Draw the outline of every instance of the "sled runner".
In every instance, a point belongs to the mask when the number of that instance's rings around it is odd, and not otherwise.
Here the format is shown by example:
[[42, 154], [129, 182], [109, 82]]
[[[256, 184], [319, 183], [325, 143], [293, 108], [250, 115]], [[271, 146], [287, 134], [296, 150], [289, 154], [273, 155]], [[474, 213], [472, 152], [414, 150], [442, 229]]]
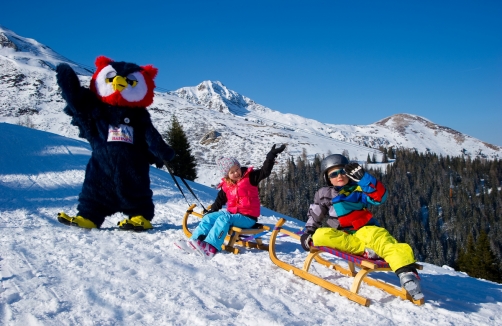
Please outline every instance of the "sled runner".
[[[422, 305], [425, 299], [415, 300], [408, 294], [404, 288], [397, 287], [385, 282], [367, 277], [370, 272], [379, 271], [392, 271], [389, 266], [384, 260], [369, 260], [362, 257], [353, 255], [339, 251], [333, 248], [312, 246], [310, 252], [307, 256], [301, 269], [282, 261], [277, 257], [275, 249], [277, 237], [281, 233], [292, 237], [299, 240], [300, 235], [282, 228], [286, 220], [282, 217], [276, 224], [269, 239], [269, 251], [270, 259], [278, 266], [304, 279], [320, 286], [326, 289], [344, 296], [353, 301], [365, 306], [370, 306], [370, 300], [358, 294], [359, 289], [362, 281], [385, 291], [390, 294], [412, 302], [417, 305]], [[333, 269], [349, 277], [354, 277], [350, 290], [344, 288], [308, 272], [313, 260], [331, 269]], [[320, 255], [324, 253], [328, 253], [346, 260], [349, 268], [345, 268], [333, 262], [323, 259]], [[415, 268], [420, 270], [423, 268], [420, 264], [415, 264]], [[355, 271], [357, 267], [360, 271]]]
[[[254, 228], [244, 229], [234, 226], [230, 228], [225, 240], [226, 244], [222, 244], [222, 249], [237, 255], [241, 250], [235, 246], [250, 248], [254, 248], [262, 250], [269, 250], [269, 246], [262, 241], [262, 237], [270, 231], [270, 227], [257, 223], [256, 223]], [[194, 211], [196, 204], [192, 204], [185, 213], [183, 217], [182, 225], [184, 233], [188, 238], [191, 237], [192, 233], [188, 227], [188, 219], [190, 215], [202, 218], [204, 214]]]

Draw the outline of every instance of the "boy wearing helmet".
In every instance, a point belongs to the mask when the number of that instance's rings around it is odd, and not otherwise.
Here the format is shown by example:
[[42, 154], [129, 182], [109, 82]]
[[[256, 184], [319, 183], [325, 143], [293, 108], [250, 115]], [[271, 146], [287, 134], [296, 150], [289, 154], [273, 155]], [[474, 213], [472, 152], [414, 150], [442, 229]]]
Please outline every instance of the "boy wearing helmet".
[[[367, 208], [372, 205], [379, 205], [385, 202], [387, 195], [385, 187], [373, 176], [368, 173], [357, 163], [350, 163], [344, 155], [334, 154], [326, 157], [321, 163], [322, 179], [329, 185], [319, 189], [315, 194], [314, 203], [310, 205], [305, 233], [301, 237], [301, 245], [306, 251], [310, 251], [310, 245], [330, 247], [342, 251], [372, 259], [383, 258], [398, 276], [402, 285], [415, 300], [423, 299], [423, 295], [420, 285], [420, 279], [414, 266], [415, 260], [411, 247], [405, 243], [399, 243], [389, 233], [386, 229], [382, 228]], [[328, 227], [321, 227], [325, 219]]]

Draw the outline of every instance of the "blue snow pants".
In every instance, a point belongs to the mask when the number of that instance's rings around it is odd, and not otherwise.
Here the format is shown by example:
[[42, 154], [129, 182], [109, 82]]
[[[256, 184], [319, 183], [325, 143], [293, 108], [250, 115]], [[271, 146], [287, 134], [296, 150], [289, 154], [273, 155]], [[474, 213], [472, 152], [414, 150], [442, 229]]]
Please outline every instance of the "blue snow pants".
[[214, 246], [219, 251], [231, 226], [234, 226], [242, 228], [251, 228], [256, 222], [256, 220], [241, 214], [232, 214], [225, 210], [222, 210], [204, 215], [201, 221], [194, 231], [190, 239], [197, 240], [199, 236], [203, 235], [207, 236], [204, 241]]

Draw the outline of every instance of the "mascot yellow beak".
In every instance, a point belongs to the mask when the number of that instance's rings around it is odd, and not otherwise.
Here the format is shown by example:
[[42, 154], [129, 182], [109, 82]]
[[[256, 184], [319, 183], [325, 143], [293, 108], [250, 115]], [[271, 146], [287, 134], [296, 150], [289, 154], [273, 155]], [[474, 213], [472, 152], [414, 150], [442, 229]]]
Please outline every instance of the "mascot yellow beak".
[[126, 78], [116, 75], [118, 76], [115, 76], [112, 82], [112, 86], [114, 91], [118, 91], [117, 90], [120, 92], [126, 88], [128, 84], [126, 80]]

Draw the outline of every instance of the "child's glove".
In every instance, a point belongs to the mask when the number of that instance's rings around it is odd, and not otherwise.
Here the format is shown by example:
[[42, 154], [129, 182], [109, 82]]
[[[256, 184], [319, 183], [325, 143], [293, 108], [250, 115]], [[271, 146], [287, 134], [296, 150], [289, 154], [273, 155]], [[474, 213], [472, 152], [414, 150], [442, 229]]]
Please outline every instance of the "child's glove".
[[365, 171], [358, 163], [350, 163], [345, 165], [344, 169], [346, 173], [347, 177], [348, 177], [353, 180], [353, 181], [358, 182], [364, 177]]
[[204, 209], [203, 211], [203, 215], [205, 215], [215, 212], [217, 211], [215, 211], [210, 208], [208, 211], [208, 209]]
[[303, 233], [300, 238], [301, 245], [304, 250], [306, 251], [310, 251], [310, 247], [312, 240], [312, 234], [310, 233]]
[[286, 145], [284, 144], [280, 146], [280, 147], [276, 149], [276, 145], [274, 144], [272, 148], [269, 152], [266, 157], [268, 159], [274, 160], [279, 153], [283, 152], [286, 147]]

